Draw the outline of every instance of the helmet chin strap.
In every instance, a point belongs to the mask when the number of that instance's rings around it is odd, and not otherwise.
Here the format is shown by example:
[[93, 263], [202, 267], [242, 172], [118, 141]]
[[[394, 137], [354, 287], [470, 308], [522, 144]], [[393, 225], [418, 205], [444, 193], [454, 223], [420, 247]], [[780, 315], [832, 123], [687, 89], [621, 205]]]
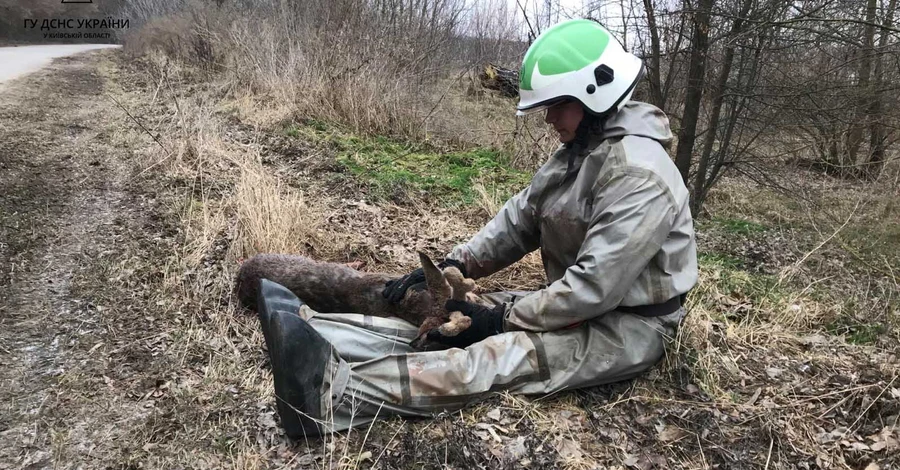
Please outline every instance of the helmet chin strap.
[[575, 132], [575, 137], [569, 142], [565, 144], [566, 148], [579, 150], [583, 150], [590, 140], [591, 136], [603, 132], [603, 126], [609, 114], [599, 115], [593, 113], [584, 107], [584, 114]]
[[604, 124], [609, 114], [599, 115], [590, 112], [587, 108], [583, 108], [584, 112], [583, 116], [575, 132], [575, 137], [570, 141], [565, 143], [565, 147], [570, 150], [567, 163], [566, 180], [572, 176], [571, 172], [573, 167], [575, 158], [589, 145], [591, 136], [597, 135], [602, 133]]

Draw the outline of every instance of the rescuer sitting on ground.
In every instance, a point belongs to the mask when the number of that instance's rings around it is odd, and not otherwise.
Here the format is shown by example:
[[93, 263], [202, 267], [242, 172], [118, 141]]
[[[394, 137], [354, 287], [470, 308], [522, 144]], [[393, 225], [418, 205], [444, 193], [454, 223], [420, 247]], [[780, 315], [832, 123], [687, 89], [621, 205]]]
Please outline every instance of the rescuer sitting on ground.
[[[466, 243], [453, 249], [441, 266], [458, 266], [467, 277], [478, 279], [503, 269], [534, 250], [540, 249], [549, 285], [535, 292], [507, 292], [483, 295], [494, 307], [458, 302], [450, 307], [472, 317], [472, 327], [455, 337], [442, 337], [436, 330], [428, 338], [451, 347], [445, 350], [416, 352], [408, 345], [418, 328], [397, 318], [375, 318], [352, 314], [316, 314], [281, 285], [262, 283], [259, 309], [271, 359], [282, 422], [288, 434], [294, 437], [337, 431], [369, 423], [377, 416], [429, 416], [441, 411], [458, 409], [499, 389], [522, 394], [542, 394], [624, 380], [642, 373], [660, 360], [666, 343], [684, 316], [683, 299], [697, 280], [696, 247], [687, 191], [679, 173], [664, 149], [672, 139], [666, 115], [654, 106], [629, 100], [643, 73], [641, 60], [624, 50], [603, 26], [588, 20], [570, 20], [546, 30], [527, 50], [520, 73], [519, 115], [545, 111], [545, 121], [558, 132], [561, 145], [534, 176], [529, 186], [511, 198], [491, 221]], [[394, 302], [404, 297], [406, 290], [425, 280], [420, 269], [389, 283], [383, 294]]]

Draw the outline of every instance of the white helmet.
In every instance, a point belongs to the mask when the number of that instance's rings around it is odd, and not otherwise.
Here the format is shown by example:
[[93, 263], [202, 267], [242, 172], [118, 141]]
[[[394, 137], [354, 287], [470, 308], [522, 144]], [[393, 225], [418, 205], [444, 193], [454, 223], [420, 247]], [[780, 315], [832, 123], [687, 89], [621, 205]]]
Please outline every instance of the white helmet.
[[561, 22], [548, 29], [539, 36], [526, 52], [520, 72], [519, 89], [520, 100], [517, 107], [517, 115], [524, 115], [543, 110], [565, 99], [576, 99], [595, 115], [603, 115], [620, 109], [630, 97], [637, 83], [643, 75], [643, 66], [639, 58], [625, 51], [619, 42], [600, 24], [592, 20], [578, 19]]

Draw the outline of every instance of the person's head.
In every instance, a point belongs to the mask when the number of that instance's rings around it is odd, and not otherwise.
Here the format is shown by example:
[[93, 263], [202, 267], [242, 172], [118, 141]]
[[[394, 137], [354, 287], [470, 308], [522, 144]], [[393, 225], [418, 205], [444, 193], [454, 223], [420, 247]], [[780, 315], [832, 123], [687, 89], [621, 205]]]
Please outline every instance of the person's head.
[[546, 108], [545, 122], [553, 126], [554, 130], [558, 133], [560, 142], [565, 143], [572, 142], [575, 138], [580, 124], [585, 114], [583, 105], [578, 100], [565, 100]]
[[[620, 43], [600, 24], [592, 20], [580, 19], [561, 22], [542, 33], [529, 48], [525, 55], [519, 77], [519, 90], [520, 100], [517, 107], [517, 115], [523, 115], [546, 110], [545, 120], [559, 133], [560, 142], [569, 143], [578, 137], [579, 125], [586, 115], [594, 116], [598, 122], [620, 109], [630, 98], [635, 86], [643, 74], [643, 67], [640, 59], [624, 50]], [[580, 126], [585, 130], [591, 126]]]

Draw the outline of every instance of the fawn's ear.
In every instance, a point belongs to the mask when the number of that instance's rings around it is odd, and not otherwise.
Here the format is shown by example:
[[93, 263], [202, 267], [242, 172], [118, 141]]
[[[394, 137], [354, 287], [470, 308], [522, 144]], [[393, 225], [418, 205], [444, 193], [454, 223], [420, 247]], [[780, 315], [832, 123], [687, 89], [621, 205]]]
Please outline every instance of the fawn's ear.
[[428, 256], [421, 252], [418, 252], [421, 265], [424, 273], [426, 285], [429, 289], [434, 289], [445, 284], [445, 280], [441, 271]]

